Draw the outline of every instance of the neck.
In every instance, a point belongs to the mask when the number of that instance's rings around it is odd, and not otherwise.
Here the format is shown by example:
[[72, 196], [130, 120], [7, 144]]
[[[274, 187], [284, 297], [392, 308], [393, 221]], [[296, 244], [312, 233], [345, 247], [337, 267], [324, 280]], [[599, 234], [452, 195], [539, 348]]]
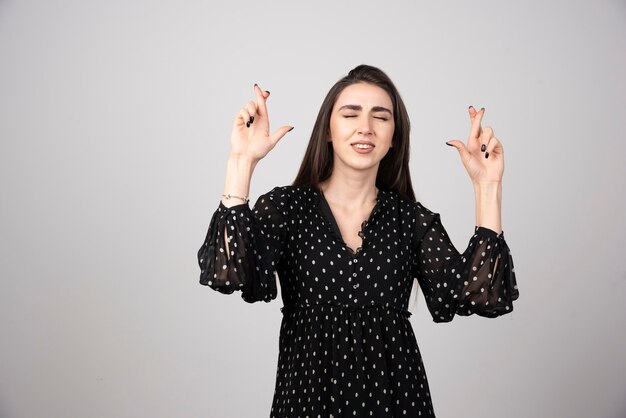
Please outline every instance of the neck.
[[369, 176], [367, 178], [362, 176], [358, 177], [356, 176], [352, 177], [344, 175], [340, 176], [332, 174], [330, 178], [320, 184], [320, 188], [326, 199], [343, 208], [350, 210], [354, 210], [368, 206], [375, 202], [378, 191], [375, 184], [375, 177]]

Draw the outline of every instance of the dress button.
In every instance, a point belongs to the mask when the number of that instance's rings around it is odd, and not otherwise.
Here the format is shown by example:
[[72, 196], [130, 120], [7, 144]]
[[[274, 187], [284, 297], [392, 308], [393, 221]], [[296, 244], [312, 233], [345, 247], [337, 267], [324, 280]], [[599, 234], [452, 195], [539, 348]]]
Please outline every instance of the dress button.
[[359, 287], [359, 286], [358, 282], [357, 284], [354, 284], [353, 287], [355, 289]]
[[355, 258], [353, 261], [355, 263], [359, 262], [357, 261], [359, 260]]
[[357, 277], [357, 273], [355, 271], [353, 274], [353, 277]]

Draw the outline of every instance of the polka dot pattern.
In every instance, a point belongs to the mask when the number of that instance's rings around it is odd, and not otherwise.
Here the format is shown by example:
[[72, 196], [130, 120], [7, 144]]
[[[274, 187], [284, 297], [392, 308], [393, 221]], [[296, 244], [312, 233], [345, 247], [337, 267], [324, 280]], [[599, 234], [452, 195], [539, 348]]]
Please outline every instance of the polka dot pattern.
[[276, 275], [280, 281], [283, 304], [275, 388], [270, 417], [429, 417], [434, 416], [426, 374], [407, 310], [412, 287], [416, 278], [424, 294], [434, 322], [449, 322], [455, 314], [494, 317], [511, 312], [518, 294], [512, 258], [503, 234], [484, 227], [476, 227], [464, 253], [457, 251], [441, 223], [440, 216], [417, 202], [407, 201], [392, 191], [380, 189], [375, 207], [359, 232], [363, 244], [354, 251], [345, 244], [323, 194], [311, 187], [280, 186], [259, 197], [252, 210], [247, 203], [226, 208], [221, 202], [212, 217], [205, 240], [197, 254], [201, 272], [200, 283], [225, 294], [239, 290], [245, 302], [270, 301], [277, 297]]

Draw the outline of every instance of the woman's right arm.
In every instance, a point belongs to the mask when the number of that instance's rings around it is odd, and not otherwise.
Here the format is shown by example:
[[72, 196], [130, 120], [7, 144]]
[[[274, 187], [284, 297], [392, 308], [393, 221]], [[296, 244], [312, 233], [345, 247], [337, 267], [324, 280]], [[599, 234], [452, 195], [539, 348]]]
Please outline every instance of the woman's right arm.
[[[273, 276], [274, 261], [282, 242], [283, 224], [282, 213], [270, 198], [271, 192], [258, 199], [263, 205], [252, 212], [247, 202], [233, 196], [248, 197], [253, 172], [256, 165], [292, 127], [283, 126], [270, 136], [269, 131], [269, 120], [266, 103], [269, 93], [262, 90], [255, 84], [254, 88], [257, 98], [257, 103], [251, 101], [239, 111], [235, 119], [231, 139], [231, 150], [227, 166], [224, 188], [224, 194], [231, 194], [231, 198], [223, 197], [211, 220], [205, 241], [198, 252], [198, 260], [201, 270], [200, 283], [208, 286], [223, 293], [231, 293], [236, 290], [242, 290], [242, 297], [249, 302], [260, 300], [268, 301], [276, 297], [275, 285], [267, 273], [270, 269]], [[261, 264], [271, 263], [269, 267]]]

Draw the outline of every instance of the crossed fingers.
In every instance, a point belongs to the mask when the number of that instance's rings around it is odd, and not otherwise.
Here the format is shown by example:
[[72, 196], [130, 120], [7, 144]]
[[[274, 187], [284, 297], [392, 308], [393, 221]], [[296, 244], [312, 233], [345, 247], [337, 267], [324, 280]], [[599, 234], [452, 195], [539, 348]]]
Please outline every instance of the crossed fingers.
[[256, 83], [254, 86], [255, 93], [257, 98], [257, 102], [250, 101], [239, 111], [239, 115], [241, 119], [246, 125], [247, 129], [253, 123], [256, 115], [267, 116], [267, 112], [266, 101], [270, 94], [270, 91], [263, 91]]
[[[497, 142], [497, 138], [495, 138], [493, 130], [491, 127], [487, 127], [483, 130], [481, 123], [483, 116], [485, 112], [485, 108], [482, 108], [477, 112], [473, 106], [469, 106], [469, 112], [471, 124], [470, 133], [468, 141], [469, 148], [477, 149], [480, 145], [480, 151], [484, 153], [486, 159], [489, 157], [489, 152], [493, 150]], [[488, 147], [489, 151], [487, 151]]]

